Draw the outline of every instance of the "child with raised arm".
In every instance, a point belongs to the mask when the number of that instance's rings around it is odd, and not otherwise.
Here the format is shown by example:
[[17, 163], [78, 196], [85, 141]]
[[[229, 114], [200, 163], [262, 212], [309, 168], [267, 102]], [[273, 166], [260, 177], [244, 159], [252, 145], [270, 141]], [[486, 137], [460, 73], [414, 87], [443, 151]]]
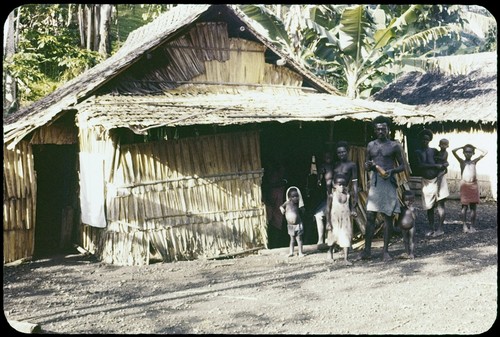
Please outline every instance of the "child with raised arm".
[[281, 212], [285, 215], [285, 218], [287, 222], [287, 227], [288, 233], [290, 237], [290, 251], [288, 256], [291, 257], [294, 255], [294, 244], [297, 240], [298, 249], [298, 253], [299, 257], [304, 257], [303, 248], [303, 243], [302, 238], [304, 231], [302, 219], [302, 216], [304, 212], [304, 203], [300, 191], [297, 187], [293, 186], [288, 189], [286, 193], [287, 199], [280, 207]]
[[407, 259], [414, 259], [414, 244], [415, 224], [416, 214], [415, 209], [413, 205], [415, 200], [415, 196], [413, 192], [409, 190], [406, 190], [403, 195], [403, 202], [404, 204], [401, 208], [401, 212], [399, 215], [397, 223], [402, 232], [403, 239], [405, 248], [405, 252], [398, 256], [398, 258]]
[[326, 227], [327, 231], [327, 243], [329, 247], [327, 255], [327, 258], [333, 260], [334, 243], [343, 248], [344, 254], [344, 261], [345, 265], [352, 265], [352, 262], [348, 261], [348, 251], [351, 246], [352, 234], [352, 223], [351, 216], [357, 216], [350, 201], [350, 195], [347, 188], [348, 182], [347, 177], [343, 174], [337, 174], [334, 178], [334, 184], [332, 188], [332, 192], [328, 195], [326, 210], [326, 219], [327, 223]]
[[[476, 231], [475, 227], [476, 221], [476, 212], [477, 204], [480, 202], [479, 187], [477, 180], [476, 163], [487, 154], [487, 150], [482, 150], [470, 144], [467, 144], [463, 146], [452, 150], [454, 157], [459, 161], [461, 170], [460, 193], [460, 198], [462, 206], [461, 211], [463, 226], [463, 233], [471, 233]], [[467, 227], [466, 222], [467, 210], [470, 206], [471, 216], [471, 223], [470, 228]], [[476, 149], [482, 153], [474, 159], [472, 159]], [[464, 160], [457, 153], [461, 148], [463, 151]]]

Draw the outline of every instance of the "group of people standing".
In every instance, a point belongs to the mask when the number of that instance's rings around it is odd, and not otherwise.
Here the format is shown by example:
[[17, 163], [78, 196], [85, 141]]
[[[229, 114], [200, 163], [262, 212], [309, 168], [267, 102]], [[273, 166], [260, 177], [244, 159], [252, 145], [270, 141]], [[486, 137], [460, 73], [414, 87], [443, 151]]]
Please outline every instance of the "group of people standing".
[[[439, 150], [429, 147], [429, 143], [433, 138], [433, 132], [427, 129], [420, 131], [421, 149], [417, 150], [417, 165], [420, 169], [420, 174], [422, 177], [422, 208], [427, 211], [427, 216], [430, 229], [425, 235], [436, 237], [444, 234], [443, 227], [445, 216], [445, 201], [449, 194], [448, 186], [446, 176], [448, 164], [448, 155], [447, 150], [450, 142], [446, 139], [441, 139], [439, 143]], [[462, 206], [461, 211], [461, 216], [464, 233], [472, 233], [476, 231], [475, 227], [476, 221], [476, 211], [477, 205], [480, 201], [479, 185], [477, 179], [476, 163], [480, 160], [487, 154], [487, 150], [482, 150], [470, 144], [453, 149], [452, 153], [459, 163], [461, 172], [460, 191], [460, 198]], [[470, 227], [467, 226], [467, 212], [470, 207]], [[434, 212], [437, 208], [438, 218], [437, 226], [435, 223]], [[475, 154], [477, 149], [480, 153], [478, 157], [472, 158]], [[463, 158], [459, 156], [459, 150], [462, 150]]]
[[[366, 149], [366, 161], [363, 166], [369, 174], [369, 181], [366, 211], [365, 246], [357, 258], [359, 260], [371, 259], [371, 249], [377, 215], [383, 216], [383, 260], [388, 261], [392, 259], [388, 249], [393, 226], [400, 227], [406, 251], [398, 257], [405, 258], [414, 258], [414, 240], [416, 211], [414, 205], [415, 197], [412, 191], [404, 191], [401, 204], [398, 197], [398, 187], [396, 175], [406, 169], [401, 143], [389, 138], [391, 121], [388, 117], [378, 116], [372, 122], [376, 139], [369, 142]], [[324, 161], [318, 171], [318, 185], [323, 186], [326, 193], [325, 198], [314, 213], [318, 234], [318, 245], [328, 244], [327, 259], [333, 259], [334, 247], [338, 246], [343, 249], [345, 265], [353, 264], [347, 259], [352, 239], [352, 218], [357, 216], [356, 208], [358, 204], [358, 169], [356, 164], [348, 159], [349, 145], [344, 141], [338, 141], [335, 147], [336, 161], [329, 152], [325, 154]], [[439, 144], [440, 150], [428, 147], [434, 135], [430, 130], [425, 129], [420, 133], [422, 145], [416, 152], [417, 163], [422, 179], [422, 208], [426, 211], [430, 229], [425, 236], [436, 237], [444, 234], [443, 227], [445, 215], [445, 201], [449, 194], [446, 176], [448, 164], [448, 140], [442, 139]], [[479, 202], [479, 191], [475, 164], [486, 155], [487, 151], [478, 149], [472, 145], [468, 144], [451, 151], [455, 158], [459, 161], [462, 175], [460, 186], [460, 193], [462, 208], [461, 212], [464, 232], [475, 232], [476, 207]], [[293, 256], [296, 241], [299, 256], [303, 257], [304, 203], [300, 190], [293, 185], [286, 190], [286, 201], [278, 207], [286, 220], [288, 233], [290, 237], [289, 256]], [[471, 225], [467, 228], [466, 219], [468, 207], [471, 212]], [[471, 159], [477, 149], [482, 153], [477, 158]], [[435, 208], [439, 218], [436, 225], [434, 220]], [[459, 149], [463, 150], [464, 159], [458, 155]]]

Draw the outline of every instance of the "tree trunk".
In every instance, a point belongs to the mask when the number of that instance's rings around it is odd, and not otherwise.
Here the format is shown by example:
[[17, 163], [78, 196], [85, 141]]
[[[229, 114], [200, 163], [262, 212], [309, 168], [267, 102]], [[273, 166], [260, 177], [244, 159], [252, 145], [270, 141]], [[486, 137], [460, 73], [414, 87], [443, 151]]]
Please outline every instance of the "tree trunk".
[[[357, 71], [354, 69], [346, 69], [347, 90], [346, 95], [349, 98], [357, 98], [357, 93], [358, 89], [356, 84], [357, 80]], [[347, 66], [349, 67], [349, 63]]]
[[109, 56], [111, 50], [110, 33], [111, 25], [112, 5], [106, 4], [102, 4], [104, 5], [99, 5], [100, 9], [98, 36], [99, 43], [98, 48], [98, 52], [105, 57]]
[[80, 32], [81, 46], [89, 50], [97, 51], [105, 57], [109, 56], [111, 49], [110, 35], [112, 10], [113, 10], [113, 5], [107, 4], [90, 4], [86, 5], [79, 5], [78, 14], [78, 20]]
[[71, 23], [72, 19], [72, 14], [73, 14], [72, 12], [73, 8], [72, 4], [68, 4], [68, 10], [66, 23], [66, 27], [69, 27]]
[[86, 49], [91, 50], [93, 50], [93, 28], [93, 9], [94, 5], [85, 5], [86, 19], [85, 23], [86, 33]]
[[78, 7], [78, 24], [80, 36], [80, 46], [81, 48], [85, 48], [86, 44], [85, 45], [86, 37], [86, 28], [85, 30], [86, 22], [86, 11], [85, 13], [84, 5], [79, 4]]
[[[4, 62], [9, 59], [15, 54], [16, 48], [16, 40], [18, 25], [15, 24], [17, 11], [13, 10], [8, 16], [4, 26], [4, 34], [3, 47], [4, 53], [3, 58]], [[17, 88], [15, 79], [8, 71], [4, 73], [3, 92], [3, 116], [16, 110], [18, 105], [17, 99]]]

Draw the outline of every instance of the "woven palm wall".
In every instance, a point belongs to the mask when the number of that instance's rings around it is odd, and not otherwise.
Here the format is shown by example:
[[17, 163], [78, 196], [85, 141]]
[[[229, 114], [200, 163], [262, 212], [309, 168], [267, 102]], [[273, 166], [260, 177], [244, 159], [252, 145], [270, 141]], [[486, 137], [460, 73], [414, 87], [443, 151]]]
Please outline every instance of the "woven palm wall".
[[98, 255], [104, 262], [120, 265], [136, 265], [147, 264], [154, 260], [169, 261], [214, 257], [241, 252], [265, 246], [267, 242], [264, 207], [261, 201], [261, 187], [262, 174], [258, 132], [250, 132], [185, 138], [174, 140], [124, 145], [118, 147], [112, 158], [106, 159], [113, 162], [110, 177], [106, 184], [106, 228], [99, 229], [86, 226], [84, 246]]
[[4, 263], [10, 262], [33, 255], [34, 247], [34, 242], [36, 207], [36, 176], [34, 168], [34, 159], [31, 145], [26, 141], [21, 141], [10, 151], [4, 143], [3, 156], [4, 160], [3, 183], [4, 198], [3, 211], [3, 249]]

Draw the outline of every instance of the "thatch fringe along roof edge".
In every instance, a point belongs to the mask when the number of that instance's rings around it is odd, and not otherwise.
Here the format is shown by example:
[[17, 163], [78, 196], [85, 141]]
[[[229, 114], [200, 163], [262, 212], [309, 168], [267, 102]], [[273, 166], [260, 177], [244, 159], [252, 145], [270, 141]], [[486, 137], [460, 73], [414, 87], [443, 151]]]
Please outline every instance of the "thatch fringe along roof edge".
[[105, 95], [89, 99], [76, 106], [80, 112], [79, 126], [87, 128], [101, 126], [106, 130], [122, 127], [128, 128], [141, 135], [151, 128], [166, 126], [178, 126], [210, 124], [223, 125], [260, 123], [275, 121], [283, 123], [293, 121], [336, 121], [346, 119], [369, 121], [378, 115], [384, 115], [391, 118], [396, 125], [407, 125], [424, 123], [434, 118], [433, 114], [420, 112], [414, 108], [397, 103], [371, 102], [359, 99], [355, 100], [344, 97], [327, 94], [313, 93], [290, 94], [284, 89], [276, 91], [259, 91], [234, 87], [228, 88], [225, 94], [220, 86], [214, 86], [211, 93], [209, 84], [203, 88], [204, 95], [193, 94], [193, 88], [187, 87], [183, 93], [181, 88], [170, 94], [158, 95], [122, 96]]

